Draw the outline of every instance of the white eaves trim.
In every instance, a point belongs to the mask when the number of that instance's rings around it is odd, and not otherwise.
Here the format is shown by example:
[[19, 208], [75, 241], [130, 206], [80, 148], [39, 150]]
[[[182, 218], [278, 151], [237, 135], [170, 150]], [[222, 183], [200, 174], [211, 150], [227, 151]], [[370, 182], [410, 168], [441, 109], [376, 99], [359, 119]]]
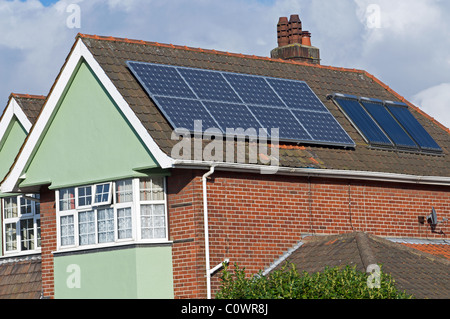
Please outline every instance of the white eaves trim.
[[0, 141], [2, 140], [14, 116], [18, 119], [20, 123], [28, 134], [32, 126], [32, 124], [19, 105], [16, 100], [12, 97], [4, 111], [2, 120], [0, 122]]
[[162, 169], [172, 167], [173, 160], [160, 149], [131, 108], [95, 59], [89, 50], [79, 37], [70, 55], [43, 108], [39, 117], [30, 133], [27, 141], [12, 168], [0, 188], [1, 192], [11, 192], [16, 191], [22, 175], [46, 128], [48, 122], [51, 118], [57, 106], [59, 101], [71, 79], [71, 78], [79, 63], [84, 59], [89, 66], [118, 106], [156, 160]]
[[313, 177], [354, 180], [373, 181], [397, 183], [417, 184], [441, 186], [450, 186], [450, 177], [430, 176], [422, 176], [402, 174], [379, 172], [344, 170], [326, 169], [300, 168], [269, 166], [250, 164], [215, 162], [210, 162], [186, 160], [174, 160], [174, 168], [208, 169], [213, 166], [215, 170], [239, 172], [293, 176]]

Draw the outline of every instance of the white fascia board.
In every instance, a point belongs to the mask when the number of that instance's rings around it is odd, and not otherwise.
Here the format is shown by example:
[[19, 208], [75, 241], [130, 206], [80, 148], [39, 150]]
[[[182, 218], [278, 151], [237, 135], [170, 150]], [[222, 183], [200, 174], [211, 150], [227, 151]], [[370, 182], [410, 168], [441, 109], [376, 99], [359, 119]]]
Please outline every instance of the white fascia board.
[[30, 131], [32, 124], [27, 117], [15, 99], [12, 97], [4, 111], [2, 120], [0, 122], [0, 141], [2, 140], [14, 116], [18, 119], [21, 125], [23, 126], [27, 133]]
[[61, 97], [70, 81], [72, 76], [81, 60], [84, 59], [87, 63], [128, 120], [136, 131], [158, 163], [162, 169], [172, 167], [173, 160], [162, 151], [147, 131], [134, 112], [122, 96], [88, 49], [79, 37], [68, 59], [43, 108], [39, 117], [30, 133], [27, 141], [9, 173], [0, 188], [0, 192], [10, 192], [17, 191], [17, 187], [23, 176], [24, 171], [47, 126], [56, 108]]
[[12, 99], [12, 101], [14, 113], [19, 121], [26, 131], [28, 133], [30, 130], [32, 126], [32, 123], [31, 123], [26, 115], [15, 99]]
[[380, 172], [360, 171], [325, 169], [301, 168], [282, 167], [251, 164], [216, 162], [195, 161], [187, 160], [175, 160], [174, 164], [174, 168], [196, 169], [200, 168], [205, 169], [209, 169], [212, 165], [217, 170], [238, 172], [259, 173], [263, 171], [276, 175], [297, 176], [355, 180], [366, 181], [374, 181], [396, 183], [416, 184], [423, 185], [450, 186], [450, 177], [430, 176], [424, 176], [390, 173]]

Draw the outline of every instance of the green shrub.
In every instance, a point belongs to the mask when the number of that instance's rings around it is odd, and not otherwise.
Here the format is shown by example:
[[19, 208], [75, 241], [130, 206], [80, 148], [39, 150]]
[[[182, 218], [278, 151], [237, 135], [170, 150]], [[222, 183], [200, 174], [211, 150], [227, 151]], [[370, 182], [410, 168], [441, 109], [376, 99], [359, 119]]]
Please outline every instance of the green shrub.
[[394, 281], [389, 274], [380, 273], [380, 288], [369, 288], [367, 284], [368, 274], [357, 270], [356, 267], [347, 266], [343, 268], [325, 268], [323, 272], [319, 272], [312, 274], [305, 272], [299, 274], [293, 264], [289, 269], [287, 264], [280, 270], [276, 270], [267, 276], [263, 276], [261, 270], [258, 274], [248, 277], [245, 272], [245, 268], [241, 268], [235, 263], [234, 272], [230, 271], [228, 265], [224, 264], [224, 269], [221, 276], [222, 281], [220, 290], [216, 295], [216, 299], [396, 299], [413, 298], [404, 292], [400, 292], [396, 289]]

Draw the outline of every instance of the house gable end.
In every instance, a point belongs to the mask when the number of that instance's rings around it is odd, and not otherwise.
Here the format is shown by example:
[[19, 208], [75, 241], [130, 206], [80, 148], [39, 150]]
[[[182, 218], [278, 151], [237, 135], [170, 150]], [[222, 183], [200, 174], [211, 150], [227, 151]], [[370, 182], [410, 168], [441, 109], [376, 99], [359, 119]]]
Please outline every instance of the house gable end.
[[50, 188], [58, 188], [107, 180], [131, 177], [142, 175], [136, 169], [142, 167], [154, 168], [158, 167], [157, 162], [141, 140], [87, 63], [82, 59], [75, 71], [73, 76], [53, 113], [39, 144], [25, 170], [25, 178], [20, 184], [21, 188], [50, 183]]
[[3, 136], [0, 140], [0, 176], [4, 177], [7, 173], [22, 145], [27, 135], [27, 131], [19, 121], [16, 116], [13, 116]]

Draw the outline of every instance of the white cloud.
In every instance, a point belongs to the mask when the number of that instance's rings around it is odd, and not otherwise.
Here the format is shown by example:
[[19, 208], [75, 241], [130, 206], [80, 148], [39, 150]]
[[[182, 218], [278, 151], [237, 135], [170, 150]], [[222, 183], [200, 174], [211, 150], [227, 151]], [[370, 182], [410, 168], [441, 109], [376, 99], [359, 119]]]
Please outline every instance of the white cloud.
[[412, 103], [418, 106], [425, 112], [450, 129], [450, 83], [443, 83], [441, 84], [424, 90], [413, 96]]
[[[269, 56], [271, 50], [277, 46], [276, 27], [279, 17], [299, 14], [305, 29], [312, 33], [312, 44], [321, 49], [322, 64], [363, 69], [373, 74], [409, 100], [419, 92], [450, 82], [450, 20], [446, 19], [450, 11], [450, 1], [430, 0], [277, 0], [273, 1], [251, 0], [94, 0], [62, 0], [46, 8], [38, 0], [18, 1], [0, 0], [0, 90], [0, 111], [4, 106], [10, 92], [20, 92], [36, 94], [47, 94], [61, 67], [73, 43], [76, 32], [130, 38], [264, 56]], [[71, 3], [77, 3], [81, 9], [81, 29], [71, 29], [65, 24], [69, 14], [65, 9]], [[366, 11], [372, 5], [380, 8], [380, 28], [371, 28], [368, 24], [371, 12]]]

